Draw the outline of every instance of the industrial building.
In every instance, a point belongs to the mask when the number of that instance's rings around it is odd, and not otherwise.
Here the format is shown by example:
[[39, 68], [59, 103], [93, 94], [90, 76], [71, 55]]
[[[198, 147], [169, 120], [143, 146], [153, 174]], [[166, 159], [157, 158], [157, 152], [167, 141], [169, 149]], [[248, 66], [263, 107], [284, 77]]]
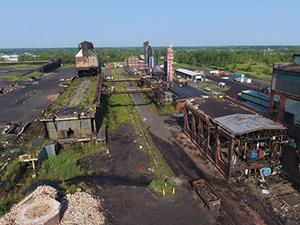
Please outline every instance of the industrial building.
[[133, 55], [127, 58], [127, 67], [134, 72], [137, 72], [139, 69], [139, 58], [137, 56], [133, 56]]
[[293, 59], [293, 63], [289, 64], [275, 64], [273, 69], [273, 73], [271, 91], [271, 99], [269, 107], [269, 111], [270, 115], [279, 120], [291, 125], [300, 127], [300, 54], [294, 54]]
[[18, 62], [18, 55], [2, 55], [0, 58], [3, 58], [4, 61], [14, 62]]
[[158, 66], [158, 52], [156, 49], [154, 52], [154, 67]]
[[149, 41], [145, 41], [143, 44], [144, 52], [144, 61], [147, 66], [147, 69], [149, 69], [149, 62], [150, 58], [152, 55], [152, 49], [150, 45], [149, 46]]
[[[39, 119], [44, 125], [47, 138], [51, 140], [56, 141], [60, 144], [64, 144], [96, 140], [99, 128], [96, 118], [99, 113], [96, 109], [100, 106], [101, 93], [103, 82], [103, 75], [100, 70], [100, 60], [98, 55], [93, 50], [93, 44], [89, 42], [85, 41], [80, 44], [80, 50], [75, 57], [76, 63], [76, 69], [79, 77], [89, 75], [97, 75], [98, 78], [92, 102], [89, 102], [86, 94], [91, 86], [91, 80], [87, 79], [81, 79], [80, 85], [81, 87], [80, 92], [73, 92], [71, 96], [69, 96], [66, 102], [59, 105], [59, 107], [44, 110], [42, 118]], [[82, 106], [81, 102], [85, 102], [86, 104]], [[74, 81], [71, 85], [76, 85]], [[78, 97], [82, 99], [80, 103]]]
[[173, 70], [173, 58], [174, 60], [173, 53], [173, 48], [171, 44], [167, 49], [167, 56], [165, 62], [165, 70], [167, 78], [167, 82], [172, 82], [173, 80], [174, 71]]
[[76, 69], [77, 75], [78, 77], [87, 76], [97, 76], [101, 71], [101, 63], [99, 55], [94, 51], [94, 47], [92, 43], [87, 41], [84, 41], [78, 45], [79, 51], [75, 56]]
[[300, 54], [294, 54], [292, 59], [292, 63], [274, 64], [273, 71], [271, 90], [270, 98], [269, 111], [270, 116], [286, 124], [288, 128], [288, 134], [292, 139], [284, 157], [284, 167], [287, 173], [293, 178], [299, 181], [300, 179], [300, 151], [299, 153], [300, 145]]
[[185, 113], [184, 120], [184, 131], [199, 148], [224, 176], [229, 180], [234, 177], [240, 176], [259, 175], [268, 175], [280, 169], [281, 161], [281, 157], [287, 143], [287, 131], [286, 127], [265, 117], [253, 113], [245, 109], [226, 101], [220, 101], [212, 99], [200, 99], [196, 100], [192, 99], [186, 103], [184, 109]]
[[96, 139], [96, 128], [95, 115], [93, 114], [82, 115], [78, 114], [74, 114], [68, 117], [60, 117], [54, 114], [39, 120], [44, 123], [45, 128], [47, 137], [51, 140], [54, 140], [61, 144], [69, 142], [71, 143], [76, 142], [90, 141]]
[[186, 69], [180, 68], [179, 68], [175, 70], [176, 77], [180, 82], [185, 81], [193, 81], [195, 82], [200, 81], [204, 81], [205, 77], [204, 73], [201, 73]]
[[256, 109], [260, 111], [266, 115], [268, 115], [268, 110], [270, 100], [270, 96], [267, 94], [260, 92], [259, 92], [252, 90], [246, 90], [241, 92], [241, 100], [244, 102], [242, 103], [252, 108]]
[[195, 88], [188, 86], [174, 86], [168, 88], [169, 92], [171, 92], [173, 99], [174, 104], [176, 109], [180, 109], [184, 107], [185, 102], [191, 99], [197, 99], [208, 98], [209, 96], [209, 95]]

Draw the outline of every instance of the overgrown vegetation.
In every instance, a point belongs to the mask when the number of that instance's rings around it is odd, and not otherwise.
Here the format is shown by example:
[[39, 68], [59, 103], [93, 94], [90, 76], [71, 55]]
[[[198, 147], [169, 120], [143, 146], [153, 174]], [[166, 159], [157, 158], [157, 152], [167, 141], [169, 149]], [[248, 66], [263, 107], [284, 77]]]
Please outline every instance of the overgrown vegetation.
[[[156, 174], [158, 178], [152, 181], [150, 187], [155, 191], [161, 194], [163, 190], [167, 190], [166, 193], [170, 194], [173, 192], [173, 188], [177, 188], [175, 183], [171, 181], [175, 175], [169, 166], [160, 152], [156, 147], [138, 112], [137, 111], [134, 106], [135, 103], [130, 94], [124, 94], [120, 95], [116, 94], [109, 97], [109, 102], [110, 102], [108, 118], [109, 122], [109, 126], [112, 126], [112, 128], [116, 128], [119, 125], [128, 121], [132, 120], [138, 132], [144, 136], [144, 146], [147, 146], [146, 141], [150, 144], [150, 148], [147, 152], [150, 158], [153, 167]], [[115, 85], [117, 89], [125, 89], [126, 85], [123, 83], [119, 83]], [[119, 79], [119, 73], [115, 69], [113, 73], [114, 79]], [[125, 118], [126, 116], [126, 120], [119, 120], [119, 118]], [[116, 119], [115, 121], [111, 121], [112, 117]], [[112, 99], [115, 99], [112, 105]], [[116, 105], [116, 99], [118, 103]], [[114, 115], [114, 117], [110, 116]]]
[[151, 182], [150, 187], [156, 192], [162, 194], [162, 190], [167, 190], [166, 194], [170, 194], [173, 193], [173, 188], [177, 189], [176, 185], [171, 179], [176, 176], [169, 166], [159, 150], [156, 147], [150, 135], [143, 122], [139, 113], [134, 107], [134, 101], [129, 94], [125, 96], [125, 102], [127, 103], [129, 112], [136, 128], [138, 132], [144, 136], [144, 146], [147, 146], [146, 141], [150, 144], [150, 149], [146, 150], [149, 156], [154, 170], [157, 175], [157, 179], [155, 179]]
[[89, 87], [89, 90], [86, 92], [83, 100], [80, 107], [82, 108], [80, 109], [83, 109], [88, 106], [93, 108], [94, 110], [95, 106], [92, 102], [93, 102], [94, 95], [97, 84], [97, 81], [98, 77], [92, 77], [94, 78], [89, 78], [91, 79], [91, 83]]
[[[108, 127], [108, 129], [112, 131], [117, 129], [120, 125], [130, 121], [130, 117], [129, 117], [126, 104], [124, 104], [124, 100], [125, 94], [113, 94], [108, 97], [108, 103], [107, 101], [108, 107], [107, 106], [108, 113], [107, 111], [107, 116], [104, 121]], [[114, 69], [112, 72], [114, 79], [119, 79], [120, 75], [117, 69]], [[125, 89], [124, 88], [121, 83], [117, 82], [113, 84], [115, 86], [117, 90], [120, 90]], [[113, 85], [109, 84], [105, 84], [107, 89], [111, 89]]]
[[[77, 184], [78, 185], [72, 184], [70, 185], [68, 182], [64, 181], [63, 182], [59, 184], [58, 189], [59, 191], [58, 195], [61, 197], [68, 194], [73, 194], [78, 191], [84, 191], [88, 189], [88, 187], [83, 181]], [[61, 196], [60, 194], [61, 192]]]
[[154, 112], [159, 115], [169, 114], [170, 113], [175, 112], [176, 110], [172, 102], [171, 102], [166, 101], [165, 103], [164, 101], [162, 106], [158, 108], [154, 101], [153, 97], [152, 97], [149, 95], [144, 93], [140, 94], [142, 95], [145, 101], [152, 110]]
[[66, 105], [69, 101], [71, 96], [75, 93], [79, 85], [82, 81], [82, 78], [77, 78], [79, 79], [75, 79], [70, 86], [71, 87], [68, 87], [52, 105], [51, 108], [51, 112], [53, 112], [57, 109], [61, 108]]
[[296, 50], [285, 51], [283, 49], [275, 51], [252, 50], [246, 49], [248, 50], [238, 49], [239, 50], [225, 49], [220, 50], [214, 49], [202, 49], [192, 51], [182, 50], [175, 52], [175, 61], [178, 63], [174, 66], [181, 66], [189, 68], [194, 68], [194, 66], [207, 66], [218, 69], [233, 72], [245, 73], [249, 77], [270, 81], [272, 73], [272, 67], [274, 63], [287, 62], [291, 62], [292, 57], [293, 53], [296, 53]]
[[[70, 146], [63, 150], [59, 155], [51, 157], [43, 162], [40, 166], [37, 166], [39, 173], [36, 179], [32, 177], [32, 170], [28, 170], [26, 164], [19, 163], [18, 158], [9, 163], [5, 169], [0, 175], [1, 181], [6, 183], [3, 190], [6, 194], [0, 200], [0, 215], [3, 215], [12, 203], [20, 201], [24, 197], [24, 193], [26, 193], [34, 183], [38, 183], [50, 180], [60, 182], [77, 176], [91, 173], [91, 171], [84, 171], [81, 167], [77, 165], [77, 160], [85, 156], [99, 152], [104, 151], [105, 147], [104, 143], [88, 143], [81, 145], [76, 145]], [[64, 181], [61, 186], [65, 191], [66, 193], [74, 193], [78, 187], [84, 190], [88, 187], [83, 183], [68, 186]]]
[[12, 74], [10, 75], [0, 74], [0, 78], [4, 78], [11, 81], [25, 81], [29, 80], [27, 79], [33, 77], [35, 78], [38, 78], [43, 75], [43, 73], [36, 71], [34, 72], [33, 72], [29, 74], [25, 75], [19, 74]]
[[57, 156], [53, 156], [46, 160], [41, 164], [41, 170], [37, 180], [66, 180], [78, 176], [82, 175], [86, 173], [86, 171], [83, 171], [79, 165], [77, 165], [77, 160], [83, 157], [83, 156], [93, 154], [97, 152], [104, 151], [105, 147], [103, 143], [94, 143], [90, 142], [92, 143], [88, 143], [81, 145], [74, 145], [67, 147]]

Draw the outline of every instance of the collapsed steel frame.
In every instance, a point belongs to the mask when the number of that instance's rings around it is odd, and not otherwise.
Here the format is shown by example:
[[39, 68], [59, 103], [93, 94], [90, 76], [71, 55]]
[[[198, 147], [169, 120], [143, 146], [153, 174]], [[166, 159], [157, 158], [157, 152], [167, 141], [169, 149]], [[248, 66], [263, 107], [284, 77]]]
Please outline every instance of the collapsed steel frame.
[[[186, 102], [184, 109], [185, 113], [184, 118], [184, 131], [190, 138], [216, 167], [230, 182], [232, 177], [243, 174], [246, 170], [249, 173], [257, 174], [258, 170], [265, 167], [277, 167], [280, 163], [280, 157], [286, 143], [287, 129], [265, 129], [253, 131], [242, 134], [232, 134], [222, 127], [222, 125], [206, 114], [202, 110], [198, 109], [187, 103]], [[264, 145], [263, 147], [267, 152], [267, 157], [263, 160], [259, 162], [243, 160], [247, 157], [247, 153], [252, 149], [255, 149], [258, 144]]]

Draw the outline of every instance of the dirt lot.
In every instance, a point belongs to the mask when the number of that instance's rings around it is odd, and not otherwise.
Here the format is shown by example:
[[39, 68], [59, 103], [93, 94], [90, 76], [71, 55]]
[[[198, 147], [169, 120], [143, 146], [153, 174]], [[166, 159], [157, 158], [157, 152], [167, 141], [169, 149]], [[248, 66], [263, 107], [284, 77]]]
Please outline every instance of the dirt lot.
[[111, 134], [108, 143], [109, 154], [95, 154], [84, 158], [78, 163], [86, 169], [92, 169], [97, 171], [97, 175], [73, 179], [72, 182], [77, 183], [83, 181], [91, 188], [93, 193], [101, 199], [103, 208], [106, 210], [105, 214], [109, 224], [200, 224], [211, 224], [216, 222], [214, 218], [203, 205], [200, 199], [193, 193], [189, 184], [178, 178], [176, 180], [179, 185], [179, 194], [176, 194], [172, 197], [168, 197], [164, 198], [150, 190], [148, 186], [151, 180], [157, 176], [147, 169], [152, 167], [147, 153], [139, 149], [141, 142], [140, 137], [132, 124], [122, 126], [116, 133]]
[[65, 89], [59, 86], [60, 79], [68, 78], [75, 75], [75, 67], [71, 68], [62, 68], [57, 70], [52, 74], [48, 75], [44, 75], [36, 81], [32, 82], [29, 81], [11, 82], [4, 79], [0, 79], [0, 86], [16, 85], [16, 89], [6, 94], [0, 94], [0, 126], [6, 124], [10, 122], [19, 121], [25, 123], [32, 121], [36, 117], [41, 116], [41, 111], [49, 105], [55, 94], [60, 93]]
[[88, 170], [92, 170], [99, 174], [103, 174], [108, 175], [115, 178], [120, 178], [128, 180], [135, 182], [141, 182], [148, 183], [157, 176], [149, 170], [152, 166], [147, 153], [139, 148], [142, 144], [141, 138], [137, 132], [132, 124], [128, 124], [120, 127], [118, 132], [111, 133], [107, 144], [107, 148], [109, 152], [91, 155], [85, 157], [78, 162], [84, 169]]
[[[172, 146], [168, 143], [163, 141], [159, 138], [152, 135], [160, 150], [164, 149], [163, 153], [171, 167], [177, 176], [174, 181], [179, 185], [179, 193], [165, 198], [149, 189], [148, 184], [156, 176], [152, 173], [148, 173], [146, 168], [152, 168], [147, 154], [139, 149], [140, 141], [140, 137], [132, 125], [128, 124], [120, 128], [118, 132], [111, 135], [108, 142], [109, 154], [96, 154], [92, 156], [88, 156], [80, 161], [80, 165], [86, 169], [92, 169], [98, 172], [92, 176], [73, 179], [72, 182], [77, 183], [83, 181], [92, 189], [92, 192], [102, 200], [102, 206], [106, 211], [105, 215], [110, 224], [219, 224], [278, 224], [276, 220], [267, 215], [263, 217], [252, 209], [227, 182], [213, 167], [206, 159], [197, 159], [202, 166], [200, 169], [180, 145], [173, 142]], [[218, 211], [209, 211], [204, 205], [197, 195], [191, 189], [190, 181], [197, 178], [205, 178], [212, 184], [221, 197], [222, 201], [222, 208]], [[194, 148], [186, 137], [182, 136], [177, 140], [190, 151], [193, 152]], [[167, 120], [166, 123], [174, 125], [174, 121]], [[143, 165], [144, 170], [139, 171], [139, 165]]]

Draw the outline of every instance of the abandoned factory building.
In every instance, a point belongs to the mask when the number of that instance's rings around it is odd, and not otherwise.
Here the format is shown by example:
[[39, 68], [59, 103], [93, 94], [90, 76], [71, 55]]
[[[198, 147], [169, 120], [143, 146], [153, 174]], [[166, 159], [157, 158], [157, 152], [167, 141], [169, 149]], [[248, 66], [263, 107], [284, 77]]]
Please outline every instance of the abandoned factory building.
[[287, 136], [287, 131], [286, 127], [267, 118], [253, 113], [245, 109], [226, 101], [222, 101], [211, 99], [199, 99], [195, 100], [191, 99], [185, 104], [184, 131], [225, 177], [229, 180], [233, 177], [244, 175], [248, 176], [251, 175], [263, 174], [268, 175], [272, 172], [276, 172], [279, 168], [281, 164], [281, 155], [285, 148]]

